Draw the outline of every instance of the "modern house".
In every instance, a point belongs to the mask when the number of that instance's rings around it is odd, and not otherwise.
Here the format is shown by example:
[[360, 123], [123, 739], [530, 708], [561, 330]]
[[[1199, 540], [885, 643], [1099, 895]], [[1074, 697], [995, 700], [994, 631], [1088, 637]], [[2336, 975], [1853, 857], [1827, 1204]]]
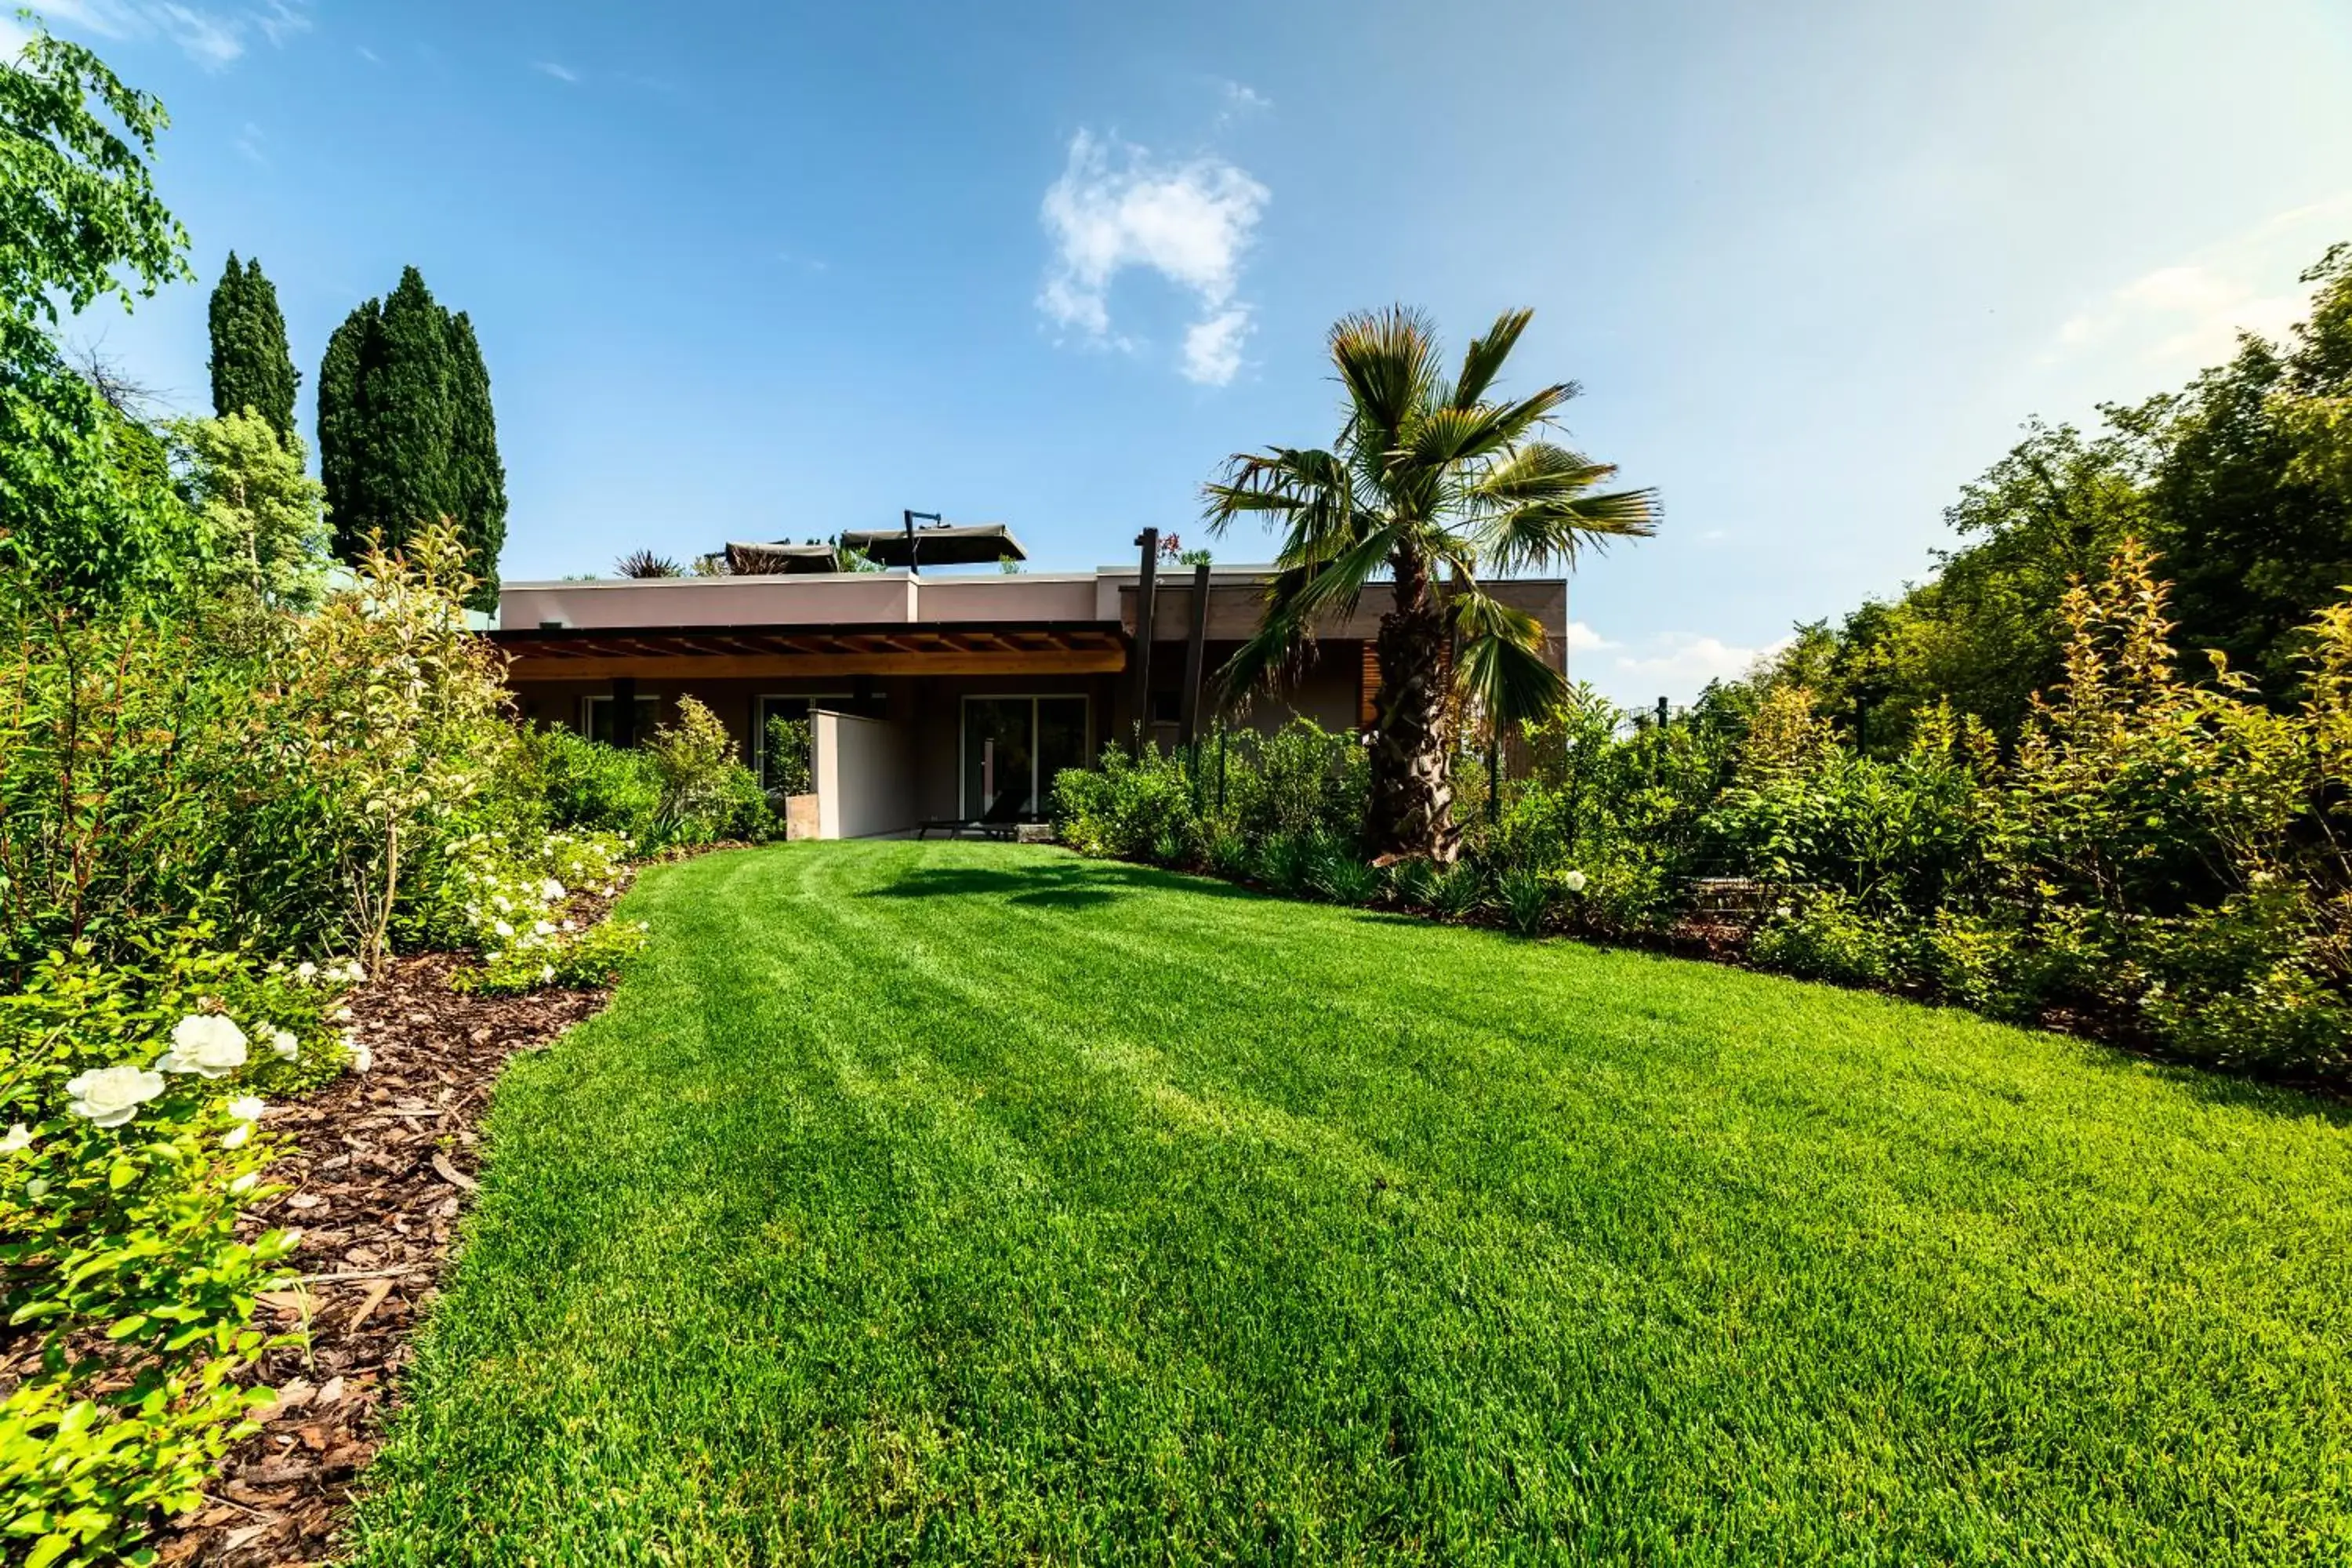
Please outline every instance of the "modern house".
[[[1002, 528], [912, 531], [848, 541], [897, 571], [835, 573], [832, 546], [730, 546], [734, 575], [505, 584], [493, 640], [509, 656], [509, 678], [523, 718], [627, 746], [671, 716], [678, 697], [694, 695], [725, 723], [756, 769], [771, 717], [811, 720], [821, 837], [859, 837], [908, 830], [928, 821], [1012, 821], [1041, 816], [1056, 772], [1093, 762], [1111, 742], [1179, 744], [1216, 722], [1212, 676], [1256, 626], [1270, 573], [1265, 567], [1156, 569], [1157, 535], [1147, 531], [1139, 566], [1074, 574], [924, 574], [923, 567], [1020, 557], [1019, 544]], [[1335, 730], [1370, 725], [1379, 689], [1372, 647], [1384, 596], [1375, 589], [1354, 612], [1320, 626], [1314, 665], [1278, 697], [1260, 695], [1230, 718], [1271, 730], [1298, 713]], [[1547, 578], [1489, 584], [1499, 598], [1535, 616], [1552, 635], [1545, 656], [1565, 670], [1566, 582]]]

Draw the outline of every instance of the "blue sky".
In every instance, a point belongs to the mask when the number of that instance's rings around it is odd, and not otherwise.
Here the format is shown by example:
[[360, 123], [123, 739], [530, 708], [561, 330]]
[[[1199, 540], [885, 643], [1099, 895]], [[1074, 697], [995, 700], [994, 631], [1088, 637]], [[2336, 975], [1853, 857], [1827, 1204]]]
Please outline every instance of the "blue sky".
[[[1123, 560], [1146, 523], [1197, 540], [1195, 487], [1233, 449], [1328, 439], [1334, 417], [1320, 340], [1337, 314], [1402, 299], [1431, 310], [1458, 344], [1506, 306], [1535, 307], [1517, 380], [1579, 379], [1572, 437], [1666, 499], [1663, 536], [1583, 563], [1571, 593], [1577, 675], [1629, 701], [1687, 694], [1787, 632], [1923, 574], [1956, 488], [2003, 451], [2026, 416], [2085, 417], [2096, 401], [2158, 391], [2225, 353], [2238, 326], [2276, 330], [2296, 314], [2295, 273], [2352, 224], [2352, 6], [2336, 0], [1922, 4], [1065, 5], [445, 4], [438, 0], [72, 0], [42, 9], [172, 109], [158, 178], [193, 237], [200, 283], [73, 331], [192, 410], [205, 402], [204, 299], [229, 248], [259, 257], [279, 289], [306, 384], [334, 323], [415, 262], [445, 303], [473, 313], [493, 376], [512, 509], [505, 573], [516, 579], [596, 570], [640, 544], [685, 556], [730, 538], [798, 537], [893, 521], [904, 506], [1014, 526], [1044, 570]], [[1220, 559], [1264, 559], [1262, 539], [1231, 536]]]

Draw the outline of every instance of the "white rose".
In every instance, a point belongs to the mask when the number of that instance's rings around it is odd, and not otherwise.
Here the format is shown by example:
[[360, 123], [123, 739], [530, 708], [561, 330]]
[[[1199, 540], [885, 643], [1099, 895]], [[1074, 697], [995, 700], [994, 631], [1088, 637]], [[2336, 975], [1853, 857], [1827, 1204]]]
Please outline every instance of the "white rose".
[[32, 1135], [28, 1128], [20, 1121], [11, 1125], [5, 1136], [0, 1136], [0, 1154], [12, 1154], [21, 1152], [32, 1143]]
[[549, 921], [543, 920], [537, 922], [534, 928], [534, 933], [541, 936], [553, 935], [557, 929], [555, 925]]
[[155, 1064], [156, 1070], [167, 1073], [192, 1073], [208, 1079], [220, 1078], [246, 1064], [247, 1058], [247, 1038], [233, 1020], [215, 1015], [184, 1016], [173, 1031], [173, 1047]]
[[555, 968], [551, 964], [543, 967], [541, 977], [543, 984], [552, 982], [555, 977]]
[[560, 881], [551, 878], [543, 882], [541, 892], [542, 900], [549, 903], [557, 903], [562, 901], [568, 896], [565, 889]]
[[161, 1095], [166, 1087], [162, 1075], [126, 1064], [89, 1070], [69, 1080], [65, 1087], [71, 1099], [70, 1110], [102, 1127], [118, 1127], [134, 1118], [138, 1106]]
[[258, 1173], [254, 1172], [247, 1172], [231, 1183], [228, 1191], [233, 1194], [241, 1196], [252, 1191], [258, 1182]]
[[1580, 870], [1572, 870], [1567, 872], [1562, 880], [1565, 887], [1570, 893], [1581, 893], [1586, 888], [1588, 879], [1585, 873]]
[[232, 1117], [246, 1122], [257, 1121], [267, 1112], [266, 1103], [257, 1097], [247, 1095], [230, 1101], [226, 1109]]
[[252, 1131], [252, 1122], [240, 1121], [222, 1137], [221, 1143], [224, 1149], [234, 1150], [242, 1146], [250, 1137]]
[[319, 973], [317, 964], [309, 961], [304, 961], [298, 965], [294, 972], [299, 980], [307, 983], [314, 979]]
[[373, 1049], [364, 1043], [355, 1043], [352, 1046], [351, 1065], [353, 1071], [362, 1074], [369, 1072], [373, 1066]]
[[268, 1037], [272, 1050], [281, 1059], [290, 1061], [298, 1059], [299, 1053], [299, 1041], [292, 1033], [281, 1028], [270, 1028]]
[[501, 938], [511, 938], [515, 932], [510, 923], [504, 920], [495, 921], [492, 928], [496, 935]]

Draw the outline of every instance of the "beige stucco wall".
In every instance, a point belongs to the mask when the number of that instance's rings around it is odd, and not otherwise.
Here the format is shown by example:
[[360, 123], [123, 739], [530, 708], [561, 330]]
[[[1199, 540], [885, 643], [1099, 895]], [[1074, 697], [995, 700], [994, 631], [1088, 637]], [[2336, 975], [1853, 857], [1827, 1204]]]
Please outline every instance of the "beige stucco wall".
[[909, 830], [918, 825], [909, 729], [907, 723], [819, 710], [813, 720], [815, 783], [819, 802], [819, 837], [825, 839], [863, 837]]

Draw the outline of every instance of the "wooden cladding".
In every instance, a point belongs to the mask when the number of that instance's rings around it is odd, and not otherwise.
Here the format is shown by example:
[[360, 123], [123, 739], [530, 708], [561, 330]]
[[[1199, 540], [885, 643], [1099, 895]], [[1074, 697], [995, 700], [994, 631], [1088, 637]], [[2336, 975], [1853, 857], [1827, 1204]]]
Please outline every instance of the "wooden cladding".
[[1083, 674], [1118, 672], [1128, 667], [1127, 638], [1105, 622], [928, 625], [896, 623], [847, 626], [689, 626], [650, 628], [549, 628], [492, 632], [489, 638], [509, 655], [510, 679], [542, 679], [784, 678], [870, 675], [976, 675]]
[[1115, 673], [1127, 668], [1124, 648], [984, 652], [700, 655], [620, 654], [550, 658], [518, 649], [509, 663], [509, 680], [586, 680], [624, 678], [681, 681], [747, 678], [775, 679], [859, 676], [1010, 676]]

